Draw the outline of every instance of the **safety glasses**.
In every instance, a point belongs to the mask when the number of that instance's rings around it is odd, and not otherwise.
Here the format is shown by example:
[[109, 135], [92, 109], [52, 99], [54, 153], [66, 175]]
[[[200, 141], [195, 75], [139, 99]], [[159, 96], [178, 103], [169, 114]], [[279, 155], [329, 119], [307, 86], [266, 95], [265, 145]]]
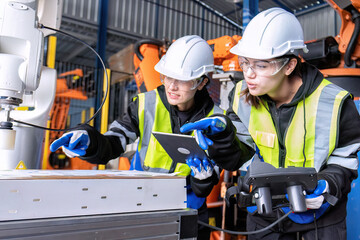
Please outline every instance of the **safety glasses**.
[[239, 60], [240, 66], [244, 73], [248, 73], [249, 68], [250, 69], [258, 76], [262, 76], [266, 77], [268, 76], [272, 76], [276, 74], [288, 63], [289, 59], [290, 58], [283, 58], [270, 61], [262, 60], [255, 60], [252, 65], [246, 58], [240, 57], [239, 56]]
[[200, 78], [192, 80], [185, 81], [172, 78], [167, 76], [161, 75], [161, 82], [167, 87], [175, 87], [179, 89], [177, 90], [183, 91], [187, 91], [196, 89], [201, 83], [202, 82], [202, 78]]

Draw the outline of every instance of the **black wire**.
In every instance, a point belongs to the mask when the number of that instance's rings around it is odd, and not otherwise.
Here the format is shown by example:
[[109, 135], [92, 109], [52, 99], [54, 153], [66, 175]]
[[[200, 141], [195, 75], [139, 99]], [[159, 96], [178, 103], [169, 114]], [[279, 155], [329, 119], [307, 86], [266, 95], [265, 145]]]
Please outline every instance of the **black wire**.
[[307, 135], [306, 126], [306, 115], [305, 117], [306, 112], [305, 109], [306, 111], [305, 106], [305, 94], [303, 97], [303, 106], [304, 122], [304, 130], [303, 145], [303, 156], [304, 158], [303, 167], [305, 167], [306, 159], [305, 149], [306, 139], [306, 133]]
[[[80, 42], [90, 49], [99, 59], [101, 63], [105, 73], [106, 79], [106, 89], [104, 97], [102, 102], [98, 109], [91, 118], [86, 121], [85, 123], [81, 123], [80, 126], [85, 125], [87, 124], [97, 116], [102, 108], [106, 100], [108, 94], [109, 88], [109, 80], [106, 69], [105, 65], [101, 57], [89, 44], [82, 40], [63, 31], [49, 27], [40, 24], [39, 28], [43, 28], [55, 31], [74, 39]], [[56, 129], [44, 127], [14, 119], [9, 119], [15, 122], [33, 127], [46, 130], [61, 132], [64, 131], [69, 131], [73, 130], [78, 129], [79, 126], [71, 128], [60, 129]]]
[[228, 230], [216, 227], [205, 223], [200, 221], [198, 221], [198, 224], [202, 225], [206, 227], [211, 228], [218, 231], [222, 231], [226, 233], [237, 235], [250, 235], [260, 233], [265, 231], [271, 228], [277, 224], [282, 221], [289, 215], [293, 212], [291, 211], [290, 211], [284, 215], [268, 226], [259, 230], [247, 232], [241, 232]]
[[313, 215], [314, 215], [314, 219], [315, 231], [315, 240], [318, 240], [318, 231], [316, 219], [316, 214], [315, 211]]

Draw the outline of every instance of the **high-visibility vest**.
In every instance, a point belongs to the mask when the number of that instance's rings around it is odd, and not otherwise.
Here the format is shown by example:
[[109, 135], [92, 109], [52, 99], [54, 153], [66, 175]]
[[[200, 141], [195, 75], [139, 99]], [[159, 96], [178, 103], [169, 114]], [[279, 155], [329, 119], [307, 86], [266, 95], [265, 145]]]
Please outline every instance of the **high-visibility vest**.
[[[142, 168], [146, 171], [165, 173], [169, 173], [173, 162], [172, 160], [163, 148], [152, 134], [155, 130], [157, 132], [172, 133], [171, 120], [170, 114], [161, 100], [156, 88], [155, 90], [149, 92], [138, 94], [138, 112], [140, 136], [137, 150], [141, 161]], [[190, 169], [187, 164], [177, 163], [174, 172], [178, 172], [182, 175], [186, 176], [190, 174]], [[205, 116], [207, 117], [215, 113], [224, 113], [224, 111], [218, 107], [214, 105], [213, 109]]]
[[240, 96], [242, 91], [247, 87], [245, 81], [239, 82], [236, 86], [232, 108], [247, 128], [253, 140], [258, 147], [265, 162], [269, 163], [276, 167], [287, 167], [289, 166], [302, 167], [305, 160], [305, 167], [313, 167], [318, 171], [326, 162], [336, 146], [338, 137], [340, 109], [345, 99], [349, 96], [348, 92], [324, 79], [314, 92], [303, 101], [299, 102], [289, 122], [284, 138], [283, 138], [285, 149], [280, 150], [278, 133], [268, 109], [267, 101], [262, 101], [257, 109], [244, 101], [244, 96]]

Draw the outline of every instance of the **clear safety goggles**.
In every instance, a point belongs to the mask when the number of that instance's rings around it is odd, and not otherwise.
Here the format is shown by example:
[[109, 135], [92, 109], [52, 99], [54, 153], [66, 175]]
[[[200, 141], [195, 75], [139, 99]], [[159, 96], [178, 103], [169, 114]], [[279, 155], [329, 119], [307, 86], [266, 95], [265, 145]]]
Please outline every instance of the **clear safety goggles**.
[[195, 80], [189, 80], [187, 81], [175, 79], [164, 75], [160, 75], [162, 84], [166, 86], [166, 87], [170, 87], [172, 85], [182, 91], [187, 91], [196, 89], [201, 83], [203, 78], [193, 79]]
[[272, 76], [276, 74], [288, 63], [289, 59], [290, 58], [283, 58], [270, 61], [264, 60], [255, 60], [252, 65], [247, 59], [246, 59], [242, 57], [239, 57], [239, 62], [240, 66], [244, 73], [247, 73], [250, 68], [257, 76]]

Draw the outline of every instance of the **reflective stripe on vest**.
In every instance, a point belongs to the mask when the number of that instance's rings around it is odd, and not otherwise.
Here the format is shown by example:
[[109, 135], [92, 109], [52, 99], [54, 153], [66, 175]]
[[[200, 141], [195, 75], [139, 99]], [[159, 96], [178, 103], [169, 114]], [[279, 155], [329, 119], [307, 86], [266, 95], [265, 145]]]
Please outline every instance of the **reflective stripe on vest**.
[[[309, 96], [305, 100], [305, 126], [304, 123], [304, 102], [300, 101], [297, 106], [293, 116], [289, 123], [285, 136], [285, 160], [284, 167], [293, 166], [302, 167], [304, 162], [303, 150], [304, 150], [306, 159], [305, 167], [313, 167], [318, 171], [327, 160], [337, 144], [338, 125], [340, 114], [339, 110], [344, 100], [350, 93], [324, 79], [317, 89]], [[242, 90], [246, 89], [246, 84], [241, 81], [236, 86], [233, 105], [233, 109], [248, 129], [254, 141], [259, 148], [264, 160], [277, 168], [282, 160], [279, 154], [279, 143], [277, 133], [266, 103], [261, 103], [257, 109], [244, 101], [244, 97], [240, 96]], [[304, 125], [306, 129], [305, 147], [304, 145], [304, 136], [305, 134]]]
[[[171, 118], [170, 114], [162, 102], [156, 89], [149, 92], [138, 94], [139, 103], [138, 112], [139, 122], [140, 138], [138, 146], [138, 151], [140, 156], [142, 167], [146, 171], [165, 173], [169, 173], [171, 167], [173, 162], [166, 152], [156, 139], [152, 134], [153, 131], [168, 133], [172, 133], [171, 122]], [[178, 163], [175, 168], [174, 172], [178, 172], [181, 175], [187, 176], [190, 172], [190, 168], [186, 164]], [[209, 116], [215, 113], [223, 113], [225, 112], [215, 105], [214, 107], [207, 116]]]

